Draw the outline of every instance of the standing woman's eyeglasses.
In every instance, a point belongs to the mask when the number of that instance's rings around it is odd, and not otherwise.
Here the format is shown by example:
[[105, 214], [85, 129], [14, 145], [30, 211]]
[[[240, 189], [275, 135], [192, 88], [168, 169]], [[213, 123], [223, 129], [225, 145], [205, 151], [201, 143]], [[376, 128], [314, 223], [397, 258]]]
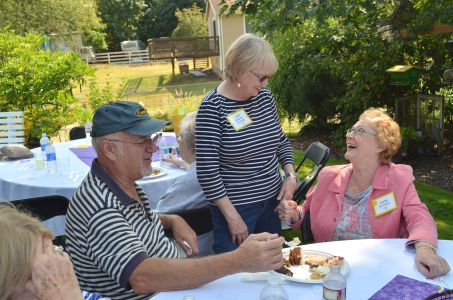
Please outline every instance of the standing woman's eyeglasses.
[[266, 75], [260, 75], [252, 71], [249, 71], [256, 76], [260, 83], [262, 83], [270, 78], [270, 76]]

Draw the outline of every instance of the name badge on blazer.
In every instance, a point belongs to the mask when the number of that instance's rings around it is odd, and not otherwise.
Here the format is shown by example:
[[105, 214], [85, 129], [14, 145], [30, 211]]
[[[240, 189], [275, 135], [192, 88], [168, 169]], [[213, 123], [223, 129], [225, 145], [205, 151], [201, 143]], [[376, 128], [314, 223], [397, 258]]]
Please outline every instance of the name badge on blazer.
[[396, 209], [397, 209], [397, 205], [396, 200], [394, 193], [395, 192], [390, 192], [372, 200], [372, 204], [374, 212], [374, 215], [377, 217], [387, 213]]
[[236, 131], [240, 131], [241, 130], [252, 123], [251, 119], [247, 114], [244, 109], [239, 109], [227, 115], [227, 119], [232, 126]]

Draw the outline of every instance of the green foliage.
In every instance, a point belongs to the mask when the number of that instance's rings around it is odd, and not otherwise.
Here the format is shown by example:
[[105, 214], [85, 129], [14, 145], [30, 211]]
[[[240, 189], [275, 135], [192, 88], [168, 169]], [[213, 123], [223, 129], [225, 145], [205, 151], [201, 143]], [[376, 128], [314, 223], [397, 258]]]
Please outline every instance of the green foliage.
[[138, 30], [138, 37], [140, 40], [145, 41], [150, 38], [167, 37], [171, 36], [172, 32], [176, 28], [178, 21], [177, 17], [175, 15], [176, 9], [190, 8], [193, 4], [197, 4], [198, 7], [205, 7], [205, 4], [203, 0], [177, 0], [173, 1], [161, 0], [145, 0], [147, 7], [144, 12], [144, 15], [140, 22]]
[[[255, 31], [264, 35], [272, 42], [280, 64], [279, 70], [270, 83], [276, 96], [279, 108], [284, 110], [288, 116], [311, 117], [311, 122], [320, 126], [334, 120], [347, 127], [351, 126], [363, 110], [369, 107], [383, 107], [393, 111], [394, 99], [409, 94], [423, 93], [434, 94], [442, 88], [440, 76], [445, 68], [452, 65], [445, 44], [450, 35], [430, 35], [416, 34], [441, 22], [451, 23], [453, 12], [450, 0], [429, 1], [421, 0], [408, 1], [336, 0], [306, 1], [296, 0], [250, 0], [224, 1], [226, 12], [231, 13], [239, 8], [246, 13]], [[422, 73], [420, 84], [413, 87], [391, 87], [386, 69], [398, 64], [412, 65], [429, 69]], [[404, 39], [399, 33], [403, 28], [412, 33]]]
[[140, 21], [144, 15], [144, 12], [146, 8], [145, 0], [98, 0], [99, 9], [99, 13], [103, 21], [106, 25], [106, 33], [107, 35], [106, 40], [109, 51], [120, 51], [120, 42], [127, 40], [135, 40], [137, 36], [137, 31]]
[[65, 34], [74, 32], [81, 33], [86, 41], [91, 41], [90, 45], [100, 46], [104, 46], [104, 36], [101, 32], [104, 26], [97, 15], [97, 7], [96, 0], [61, 0], [57, 1], [45, 0], [36, 0], [32, 1], [26, 0], [2, 0], [0, 3], [0, 27], [8, 27], [13, 30], [18, 34], [29, 33], [36, 33], [40, 34], [49, 33]]
[[0, 31], [0, 111], [12, 111], [17, 110], [24, 111], [27, 137], [38, 137], [42, 132], [46, 132], [50, 135], [56, 134], [63, 125], [70, 124], [74, 117], [72, 108], [78, 104], [72, 94], [72, 83], [83, 81], [85, 77], [92, 74], [91, 69], [81, 60], [77, 54], [71, 53], [52, 52], [40, 49], [40, 45], [45, 41], [43, 36], [32, 34], [27, 34], [23, 36], [16, 35], [10, 31]]
[[204, 15], [203, 10], [194, 3], [191, 8], [185, 8], [176, 10], [175, 14], [178, 19], [178, 23], [176, 27], [172, 33], [172, 37], [200, 37], [208, 35], [208, 29], [206, 21]]

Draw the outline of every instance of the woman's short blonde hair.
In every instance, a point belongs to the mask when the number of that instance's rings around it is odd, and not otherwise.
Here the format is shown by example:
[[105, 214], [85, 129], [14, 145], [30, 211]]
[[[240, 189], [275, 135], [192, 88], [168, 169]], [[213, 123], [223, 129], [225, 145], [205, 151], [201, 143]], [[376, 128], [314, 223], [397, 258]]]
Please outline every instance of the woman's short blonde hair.
[[390, 162], [392, 157], [397, 153], [401, 145], [401, 138], [399, 125], [381, 108], [369, 108], [360, 115], [359, 120], [369, 121], [373, 124], [377, 133], [377, 137], [379, 145], [383, 150], [380, 154], [379, 158], [381, 163], [386, 163]]
[[180, 134], [181, 138], [186, 146], [186, 148], [194, 152], [195, 154], [195, 126], [196, 112], [189, 112], [181, 121], [181, 127]]
[[232, 43], [227, 52], [225, 58], [225, 76], [228, 82], [238, 82], [241, 76], [250, 71], [263, 66], [269, 69], [270, 74], [262, 74], [269, 76], [273, 75], [278, 70], [278, 61], [269, 43], [263, 39], [252, 34], [247, 33], [241, 36]]
[[0, 277], [0, 300], [5, 300], [15, 293], [23, 290], [31, 275], [32, 271], [32, 262], [35, 252], [37, 243], [39, 242], [41, 237], [48, 237], [53, 239], [52, 233], [38, 220], [30, 216], [20, 212], [12, 206], [1, 204], [0, 207], [0, 264], [1, 268]]

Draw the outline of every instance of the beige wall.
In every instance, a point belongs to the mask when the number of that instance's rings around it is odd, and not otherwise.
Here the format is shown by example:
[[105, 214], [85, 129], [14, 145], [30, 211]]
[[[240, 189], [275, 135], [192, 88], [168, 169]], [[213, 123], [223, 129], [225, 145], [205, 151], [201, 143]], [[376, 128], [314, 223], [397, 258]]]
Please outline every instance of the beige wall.
[[220, 7], [219, 6], [220, 0], [208, 0], [207, 11], [206, 17], [208, 24], [209, 35], [211, 36], [214, 34], [213, 23], [214, 19], [216, 22], [216, 33], [219, 37], [219, 48], [220, 50], [219, 57], [211, 57], [211, 61], [214, 71], [223, 77], [223, 67], [225, 54], [229, 47], [237, 38], [246, 32], [245, 18], [243, 15], [239, 14], [227, 16], [219, 16]]

